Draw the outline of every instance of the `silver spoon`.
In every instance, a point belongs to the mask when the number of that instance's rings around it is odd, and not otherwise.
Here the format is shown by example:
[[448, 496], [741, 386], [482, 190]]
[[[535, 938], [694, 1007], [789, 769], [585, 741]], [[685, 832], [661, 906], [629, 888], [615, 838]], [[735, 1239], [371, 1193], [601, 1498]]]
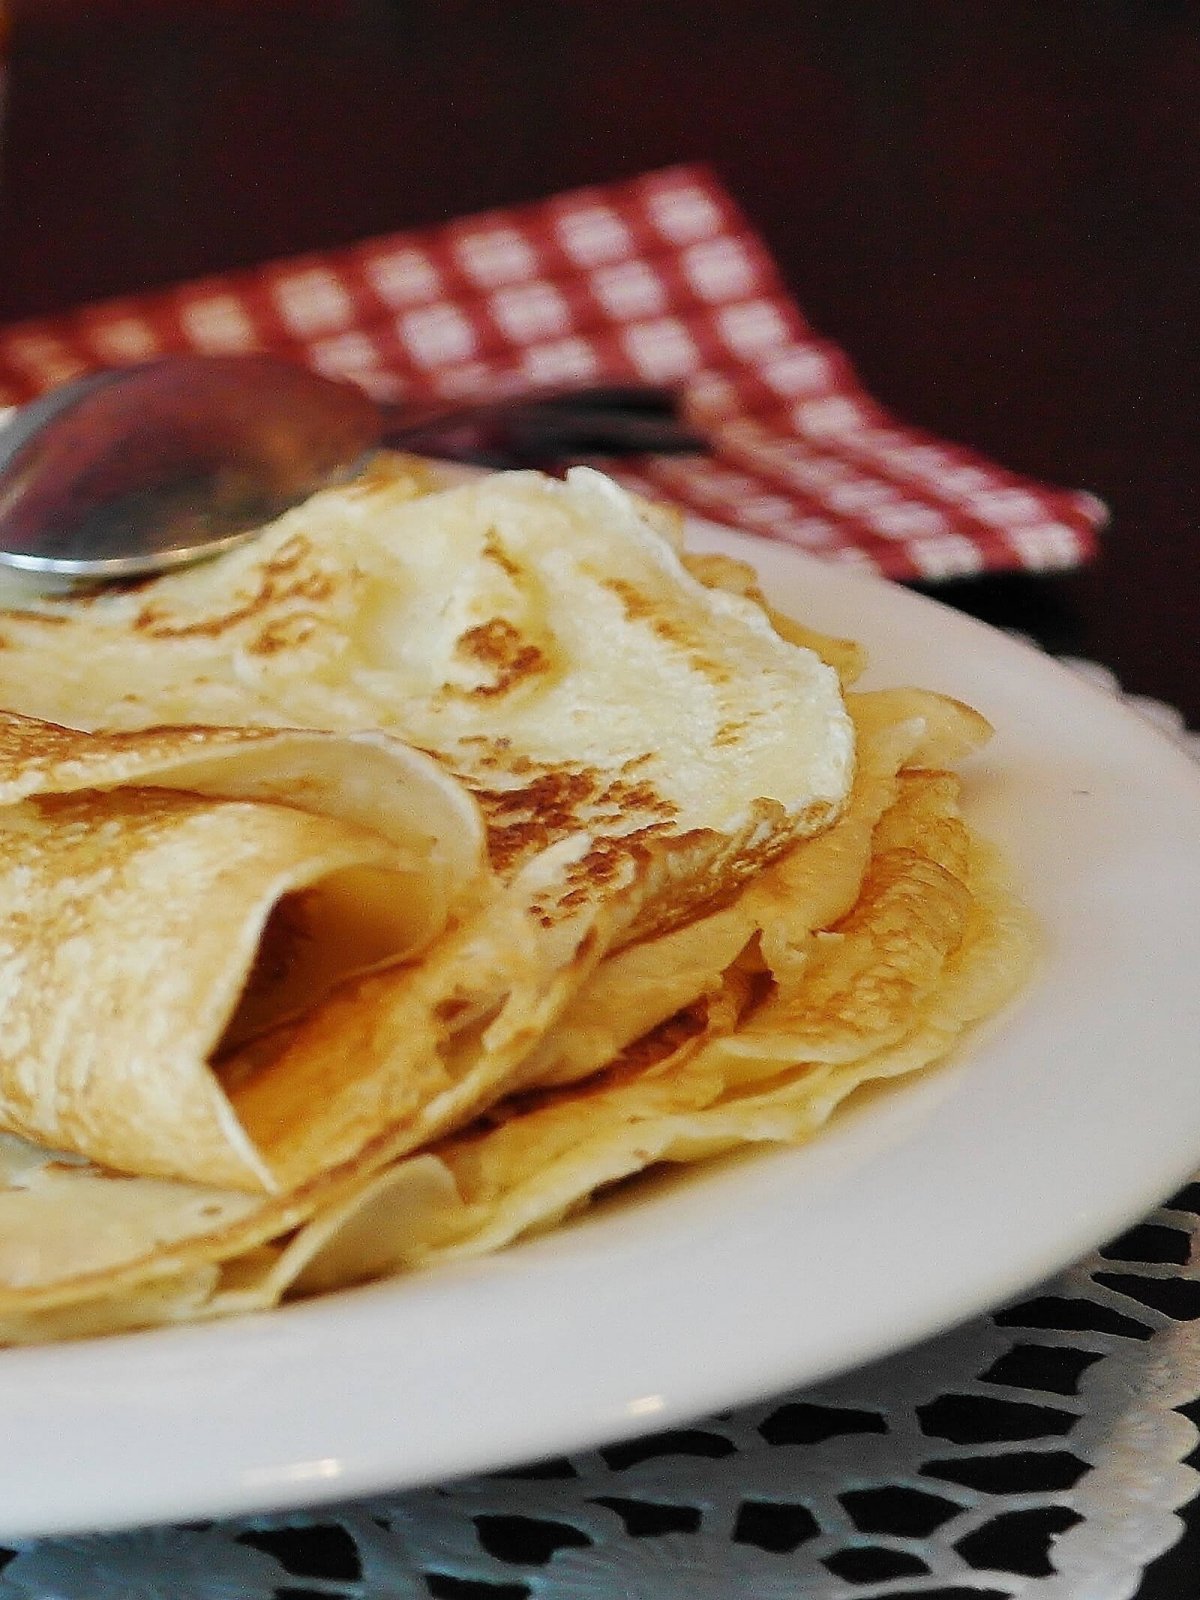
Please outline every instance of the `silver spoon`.
[[283, 511], [356, 467], [366, 453], [385, 442], [453, 458], [510, 464], [616, 451], [697, 449], [701, 441], [677, 420], [669, 392], [640, 384], [614, 384], [571, 390], [558, 388], [483, 402], [388, 406], [378, 404], [358, 388], [274, 357], [181, 355], [83, 375], [23, 407], [0, 432], [0, 563], [49, 579], [95, 582], [140, 577], [203, 560], [242, 542]]

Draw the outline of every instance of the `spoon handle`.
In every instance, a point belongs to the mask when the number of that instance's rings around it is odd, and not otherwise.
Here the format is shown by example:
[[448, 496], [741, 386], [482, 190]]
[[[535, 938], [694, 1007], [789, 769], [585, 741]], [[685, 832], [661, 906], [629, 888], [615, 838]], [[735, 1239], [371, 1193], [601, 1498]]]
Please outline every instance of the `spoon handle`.
[[705, 440], [679, 417], [679, 396], [669, 388], [641, 383], [614, 382], [580, 387], [557, 386], [483, 399], [405, 403], [381, 407], [382, 442], [498, 464], [560, 458], [570, 454], [667, 453], [695, 452], [704, 448]]

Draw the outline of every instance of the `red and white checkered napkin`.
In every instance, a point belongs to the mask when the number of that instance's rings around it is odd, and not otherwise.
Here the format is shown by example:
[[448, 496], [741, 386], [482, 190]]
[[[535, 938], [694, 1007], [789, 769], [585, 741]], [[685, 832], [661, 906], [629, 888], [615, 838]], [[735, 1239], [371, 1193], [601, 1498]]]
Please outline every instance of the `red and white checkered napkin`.
[[812, 332], [792, 302], [767, 251], [708, 169], [687, 165], [417, 232], [388, 235], [331, 252], [294, 258], [0, 330], [0, 401], [19, 402], [82, 370], [167, 352], [273, 350], [358, 382], [383, 398], [450, 396], [534, 383], [632, 377], [680, 385], [692, 417], [712, 442], [704, 457], [641, 457], [616, 463], [615, 473], [631, 486], [716, 520], [901, 579], [945, 578], [991, 570], [1064, 568], [1086, 561], [1106, 512], [1093, 496], [1030, 483], [970, 453], [900, 424], [863, 391], [845, 354]]

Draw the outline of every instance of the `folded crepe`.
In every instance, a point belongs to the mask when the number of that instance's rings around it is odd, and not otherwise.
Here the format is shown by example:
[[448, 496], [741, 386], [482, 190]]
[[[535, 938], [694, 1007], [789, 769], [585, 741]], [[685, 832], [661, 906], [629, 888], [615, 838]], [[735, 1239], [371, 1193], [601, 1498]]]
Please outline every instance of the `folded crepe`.
[[476, 1106], [427, 1139], [400, 1125], [346, 1163], [273, 1198], [153, 1177], [119, 1181], [93, 1164], [59, 1159], [20, 1140], [0, 1140], [0, 1339], [21, 1342], [265, 1308], [289, 1293], [321, 1292], [427, 1263], [491, 1250], [563, 1220], [608, 1188], [656, 1163], [688, 1163], [751, 1143], [795, 1141], [816, 1131], [840, 1104], [868, 1083], [917, 1071], [945, 1055], [967, 1027], [1000, 1006], [1021, 982], [1033, 947], [1028, 919], [994, 854], [968, 828], [958, 807], [958, 780], [948, 769], [988, 736], [987, 724], [970, 709], [939, 696], [902, 689], [851, 694], [860, 754], [852, 796], [839, 821], [818, 838], [798, 841], [719, 909], [676, 929], [614, 951], [595, 965], [533, 1051], [540, 1086]]
[[217, 1290], [213, 1307], [273, 1298], [290, 1287], [311, 1293], [433, 1262], [497, 1250], [525, 1234], [557, 1225], [614, 1186], [656, 1164], [684, 1165], [754, 1144], [795, 1142], [816, 1133], [842, 1104], [867, 1086], [912, 1074], [945, 1057], [967, 1029], [1008, 1002], [1028, 973], [1037, 939], [998, 855], [968, 827], [959, 805], [959, 777], [948, 769], [990, 735], [986, 722], [969, 708], [940, 696], [903, 689], [850, 695], [861, 751], [854, 791], [843, 817], [821, 838], [799, 842], [720, 911], [685, 928], [620, 952], [603, 964], [545, 1043], [560, 1076], [543, 1071], [538, 1088], [507, 1098], [469, 1126], [371, 1177], [351, 1204], [318, 1216], [277, 1251], [262, 1254], [255, 1276]]
[[[519, 471], [420, 496], [405, 462], [384, 460], [363, 479], [313, 497], [232, 556], [122, 592], [32, 600], [0, 612], [0, 693], [22, 710], [126, 729], [171, 720], [351, 729], [381, 726], [428, 752], [472, 795], [485, 817], [488, 858], [501, 892], [478, 918], [462, 920], [416, 967], [375, 974], [294, 1024], [285, 1024], [229, 1055], [223, 1077], [238, 1120], [260, 1158], [262, 1182], [292, 1191], [397, 1131], [412, 1144], [435, 1137], [523, 1079], [525, 1059], [608, 951], [680, 924], [727, 897], [795, 839], [822, 832], [844, 807], [854, 770], [854, 733], [836, 672], [812, 650], [785, 638], [756, 601], [698, 580], [640, 504], [599, 474], [578, 468], [563, 482]], [[84, 687], [63, 665], [84, 652], [94, 666]], [[187, 1175], [212, 1179], [216, 1170], [193, 1165]]]
[[470, 798], [435, 762], [386, 735], [171, 727], [103, 738], [5, 713], [0, 714], [0, 1129], [129, 1173], [184, 1178], [260, 1191], [277, 1187], [268, 1165], [239, 1121], [220, 1080], [222, 1061], [364, 974], [414, 960], [484, 889], [481, 822]]
[[[834, 669], [780, 631], [757, 601], [695, 578], [644, 506], [600, 474], [580, 467], [561, 482], [532, 472], [509, 472], [420, 496], [405, 458], [382, 458], [364, 478], [312, 497], [230, 556], [121, 592], [21, 599], [0, 584], [0, 705], [94, 730], [175, 722], [349, 729], [383, 727], [433, 755], [473, 792], [488, 818], [490, 860], [505, 879], [557, 842], [589, 836], [590, 852], [563, 874], [553, 912], [608, 894], [606, 868], [652, 844], [666, 874], [635, 932], [676, 920], [730, 889], [793, 838], [823, 830], [844, 805], [853, 771], [853, 732]], [[73, 665], [83, 654], [91, 666], [82, 684]]]
[[[0, 964], [0, 993], [32, 1008], [23, 1047], [0, 1072], [0, 1148], [0, 1340], [29, 1341], [240, 1311], [449, 1256], [474, 1254], [561, 1219], [644, 1166], [809, 1134], [863, 1083], [927, 1066], [1020, 982], [1031, 946], [1028, 924], [999, 867], [962, 818], [953, 767], [990, 733], [969, 707], [912, 689], [847, 694], [863, 652], [770, 611], [747, 569], [722, 558], [682, 556], [665, 520], [588, 471], [558, 483], [522, 472], [436, 494], [406, 462], [382, 460], [364, 479], [312, 499], [228, 558], [121, 593], [0, 601], [0, 696], [30, 712], [122, 732], [31, 731], [0, 767], [0, 818], [24, 816], [38, 870], [72, 848], [74, 806], [145, 869], [140, 878], [66, 871], [102, 932], [91, 948], [95, 996], [135, 988], [143, 1023], [122, 1028], [123, 1002], [85, 1005], [47, 934], [45, 962], [57, 985], [49, 1005]], [[358, 873], [326, 926], [398, 896], [357, 891], [401, 876], [404, 917], [368, 915], [352, 954], [295, 981], [296, 893]], [[149, 961], [115, 956], [119, 883], [162, 940]], [[379, 826], [379, 790], [354, 762], [407, 762], [389, 825]], [[315, 748], [353, 757], [310, 803]], [[91, 1011], [120, 1035], [116, 1055], [85, 1036]], [[170, 1023], [177, 991], [192, 996], [188, 1028]], [[67, 665], [83, 654], [96, 665], [83, 687]], [[410, 750], [361, 727], [385, 727], [429, 754]], [[295, 723], [345, 731], [318, 736], [283, 731]], [[163, 891], [162, 860], [171, 861], [181, 887]], [[176, 718], [213, 727], [144, 731]], [[371, 852], [408, 851], [403, 866]]]

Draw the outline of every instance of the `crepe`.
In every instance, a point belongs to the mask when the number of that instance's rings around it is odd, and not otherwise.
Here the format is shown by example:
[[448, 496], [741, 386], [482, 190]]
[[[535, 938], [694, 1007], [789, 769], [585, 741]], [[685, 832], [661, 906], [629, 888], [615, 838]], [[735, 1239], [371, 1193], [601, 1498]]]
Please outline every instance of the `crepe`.
[[[842, 1103], [871, 1082], [915, 1072], [946, 1055], [967, 1028], [1002, 1005], [1023, 981], [1035, 947], [1031, 925], [994, 852], [970, 832], [959, 810], [958, 779], [937, 764], [966, 754], [988, 731], [969, 707], [918, 691], [880, 691], [848, 696], [860, 738], [854, 793], [841, 819], [821, 838], [798, 842], [718, 913], [607, 957], [546, 1037], [581, 1075], [503, 1098], [474, 1120], [406, 1156], [403, 1136], [344, 1171], [269, 1201], [186, 1185], [127, 1180], [114, 1198], [110, 1179], [92, 1167], [64, 1167], [23, 1146], [24, 1173], [0, 1195], [0, 1336], [16, 1342], [265, 1308], [287, 1293], [311, 1293], [501, 1247], [523, 1234], [558, 1224], [610, 1187], [657, 1163], [692, 1163], [747, 1144], [791, 1142], [814, 1134]], [[105, 1227], [80, 1231], [83, 1196]], [[35, 1271], [29, 1261], [29, 1238], [45, 1240]], [[691, 965], [674, 960], [685, 936], [693, 945]], [[595, 1032], [603, 1015], [611, 1018], [602, 1043]], [[589, 1053], [604, 1065], [581, 1072]]]
[[947, 1055], [966, 1030], [1010, 1000], [1028, 975], [1036, 949], [1036, 933], [997, 853], [969, 829], [959, 809], [959, 779], [934, 764], [966, 753], [991, 731], [971, 708], [929, 693], [883, 691], [849, 697], [861, 738], [858, 779], [847, 812], [823, 838], [799, 843], [748, 887], [727, 910], [686, 930], [692, 960], [678, 961], [684, 935], [674, 934], [612, 958], [556, 1029], [554, 1049], [575, 1064], [562, 1087], [537, 1089], [504, 1102], [470, 1127], [380, 1177], [355, 1214], [336, 1231], [316, 1225], [290, 1244], [276, 1266], [310, 1292], [442, 1260], [481, 1254], [561, 1222], [610, 1186], [660, 1163], [687, 1164], [747, 1145], [807, 1139], [864, 1085], [917, 1072]]
[[362, 973], [415, 959], [480, 890], [482, 830], [470, 798], [435, 763], [387, 736], [176, 728], [99, 738], [4, 712], [0, 718], [0, 1128], [123, 1171], [265, 1190], [277, 1184], [236, 1116], [213, 1065]]
[[[0, 704], [79, 727], [114, 729], [168, 722], [388, 728], [442, 760], [476, 792], [490, 815], [492, 860], [506, 876], [544, 847], [585, 827], [596, 837], [683, 837], [681, 874], [731, 840], [750, 839], [759, 855], [773, 840], [820, 829], [838, 813], [852, 774], [853, 740], [834, 672], [812, 652], [787, 643], [755, 602], [697, 581], [633, 499], [597, 473], [577, 468], [564, 483], [532, 473], [506, 473], [422, 497], [401, 457], [359, 483], [317, 495], [232, 556], [121, 592], [34, 600], [0, 611]], [[85, 651], [91, 668], [82, 685], [72, 665]]]
[[[176, 720], [386, 729], [429, 752], [468, 789], [485, 814], [489, 862], [505, 892], [486, 917], [439, 946], [420, 971], [390, 976], [230, 1068], [235, 1108], [278, 1188], [292, 1188], [357, 1155], [391, 1125], [424, 1139], [521, 1079], [523, 1059], [608, 949], [680, 923], [727, 896], [795, 838], [821, 831], [846, 803], [855, 748], [837, 673], [811, 650], [787, 642], [755, 601], [699, 582], [634, 500], [598, 474], [581, 468], [562, 483], [534, 473], [507, 473], [430, 495], [400, 457], [354, 484], [313, 497], [232, 556], [125, 591], [32, 601], [0, 613], [0, 697], [25, 710], [110, 729]], [[83, 652], [94, 665], [83, 690], [63, 664]]]
[[[747, 1143], [806, 1138], [864, 1083], [926, 1067], [1018, 987], [1034, 947], [1029, 923], [994, 856], [968, 827], [954, 771], [991, 733], [969, 706], [918, 690], [852, 691], [864, 652], [770, 610], [745, 566], [679, 551], [674, 520], [582, 469], [562, 483], [519, 472], [436, 493], [419, 465], [385, 457], [360, 481], [313, 498], [232, 556], [122, 592], [16, 599], [0, 615], [0, 695], [22, 710], [100, 730], [74, 762], [145, 793], [144, 754], [155, 741], [192, 740], [190, 763], [163, 778], [196, 795], [200, 745], [264, 751], [289, 723], [341, 731], [355, 748], [410, 742], [409, 760], [451, 787], [460, 849], [442, 875], [417, 874], [430, 908], [415, 945], [318, 987], [291, 1010], [237, 1022], [204, 1070], [241, 1142], [238, 1171], [183, 1157], [115, 1181], [97, 1145], [60, 1160], [47, 1123], [0, 1149], [0, 1340], [29, 1341], [245, 1311], [453, 1256], [488, 1251], [573, 1214], [596, 1194], [657, 1162], [688, 1162]], [[42, 767], [19, 754], [7, 781], [0, 742], [0, 801], [19, 809]], [[358, 787], [362, 808], [338, 822], [372, 831], [374, 796]], [[119, 731], [184, 721], [211, 727], [174, 733]], [[96, 667], [81, 688], [66, 664], [83, 653]], [[61, 750], [46, 771], [74, 770]]]

